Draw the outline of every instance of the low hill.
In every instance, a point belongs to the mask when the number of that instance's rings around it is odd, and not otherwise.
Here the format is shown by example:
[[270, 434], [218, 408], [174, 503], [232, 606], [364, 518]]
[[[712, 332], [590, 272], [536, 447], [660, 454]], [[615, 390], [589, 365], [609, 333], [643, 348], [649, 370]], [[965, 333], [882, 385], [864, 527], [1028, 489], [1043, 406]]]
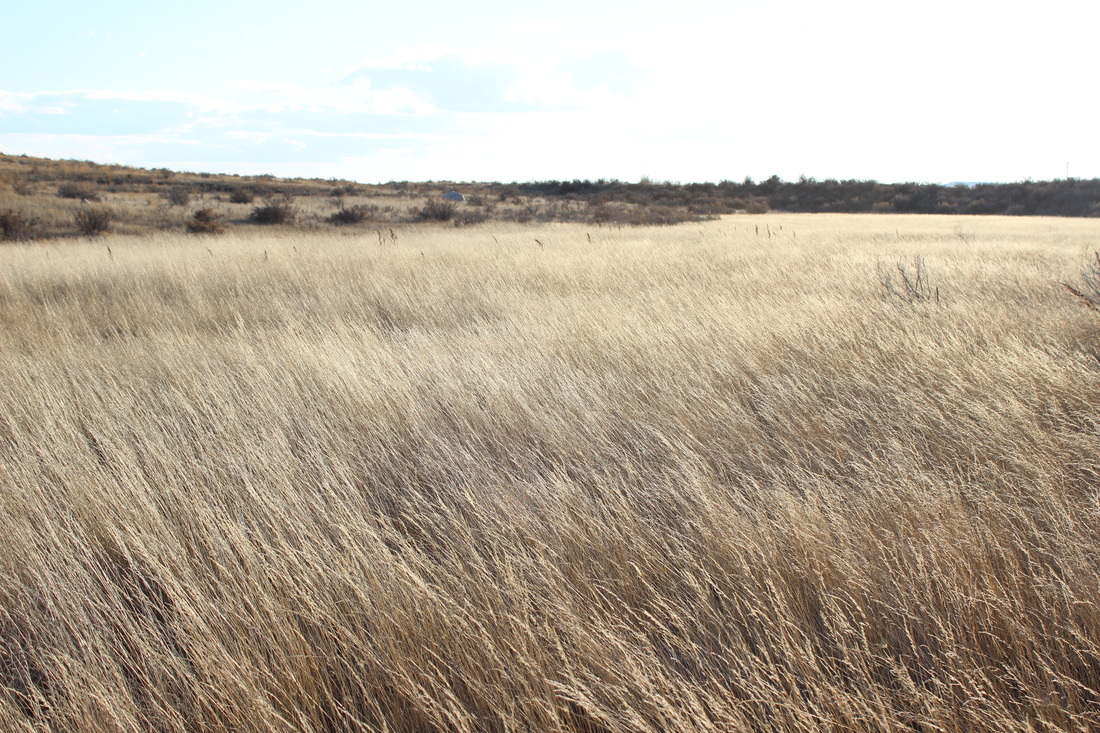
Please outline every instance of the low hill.
[[[763, 181], [704, 183], [598, 180], [462, 183], [442, 181], [365, 184], [339, 179], [283, 179], [268, 175], [252, 176], [184, 172], [0, 154], [0, 240], [39, 239], [115, 232], [133, 234], [182, 229], [214, 233], [238, 226], [273, 224], [305, 228], [390, 225], [416, 221], [450, 222], [463, 227], [491, 220], [530, 222], [572, 221], [602, 225], [666, 225], [737, 213], [759, 214], [771, 211], [818, 213], [913, 213], [973, 215], [1038, 215], [1076, 217], [1100, 217], [1100, 179], [954, 185], [801, 179], [790, 183], [775, 176]], [[465, 202], [447, 201], [442, 197], [452, 189], [464, 193]]]

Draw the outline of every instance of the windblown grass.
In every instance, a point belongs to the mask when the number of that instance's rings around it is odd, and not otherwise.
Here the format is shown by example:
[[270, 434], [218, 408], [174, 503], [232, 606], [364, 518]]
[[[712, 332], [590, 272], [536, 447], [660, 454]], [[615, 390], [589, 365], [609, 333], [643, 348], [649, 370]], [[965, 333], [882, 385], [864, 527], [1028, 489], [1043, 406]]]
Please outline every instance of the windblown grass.
[[253, 233], [212, 240], [180, 236], [0, 248], [0, 615], [0, 726], [9, 730], [888, 731], [1086, 730], [1100, 726], [1100, 347], [1097, 317], [1060, 284], [1075, 281], [1100, 225], [1083, 220], [766, 216], [671, 228], [619, 231], [573, 226], [405, 229], [387, 237]]

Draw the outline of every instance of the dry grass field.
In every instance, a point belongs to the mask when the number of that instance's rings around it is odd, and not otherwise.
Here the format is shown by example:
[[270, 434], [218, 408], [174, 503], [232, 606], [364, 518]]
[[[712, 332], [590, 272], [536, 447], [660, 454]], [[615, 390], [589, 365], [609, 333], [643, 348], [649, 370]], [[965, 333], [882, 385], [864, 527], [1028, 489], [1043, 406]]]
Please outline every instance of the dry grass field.
[[168, 234], [2, 245], [0, 255], [0, 725], [6, 731], [877, 731], [1083, 731], [1100, 729], [1100, 318], [1061, 283], [1091, 294], [1081, 275], [1100, 242], [1100, 220], [767, 214], [664, 228], [612, 229], [570, 224], [403, 225], [388, 232], [242, 230], [220, 238]]

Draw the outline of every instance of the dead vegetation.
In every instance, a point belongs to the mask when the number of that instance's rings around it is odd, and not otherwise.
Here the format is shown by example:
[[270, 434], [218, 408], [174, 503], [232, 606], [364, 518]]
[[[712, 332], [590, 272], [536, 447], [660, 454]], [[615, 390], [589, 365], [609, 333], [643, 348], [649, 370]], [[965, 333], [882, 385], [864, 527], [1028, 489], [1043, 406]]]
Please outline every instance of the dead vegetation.
[[1100, 538], [1100, 398], [1096, 316], [1058, 283], [1083, 289], [1078, 258], [1098, 235], [1094, 221], [982, 220], [965, 244], [952, 234], [953, 218], [768, 216], [756, 226], [738, 218], [682, 227], [626, 229], [488, 223], [468, 230], [425, 224], [353, 235], [253, 227], [200, 247], [183, 234], [0, 248], [0, 726], [6, 730], [808, 731], [982, 731], [1088, 730], [1100, 727]]

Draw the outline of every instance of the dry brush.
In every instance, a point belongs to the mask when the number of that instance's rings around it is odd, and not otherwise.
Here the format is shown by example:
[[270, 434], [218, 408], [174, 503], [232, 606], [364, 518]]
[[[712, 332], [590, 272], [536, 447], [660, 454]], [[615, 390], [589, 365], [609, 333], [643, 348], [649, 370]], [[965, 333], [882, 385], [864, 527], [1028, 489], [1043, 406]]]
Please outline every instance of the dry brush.
[[532, 229], [493, 223], [473, 230], [407, 227], [400, 238], [258, 233], [210, 240], [173, 236], [96, 243], [0, 249], [0, 571], [0, 725], [11, 730], [883, 731], [1089, 729], [1100, 725], [1100, 535], [1100, 370], [1097, 317], [1059, 284], [1074, 280], [1095, 222], [985, 219], [963, 243], [947, 218], [770, 216], [672, 228], [613, 231], [566, 224]]

